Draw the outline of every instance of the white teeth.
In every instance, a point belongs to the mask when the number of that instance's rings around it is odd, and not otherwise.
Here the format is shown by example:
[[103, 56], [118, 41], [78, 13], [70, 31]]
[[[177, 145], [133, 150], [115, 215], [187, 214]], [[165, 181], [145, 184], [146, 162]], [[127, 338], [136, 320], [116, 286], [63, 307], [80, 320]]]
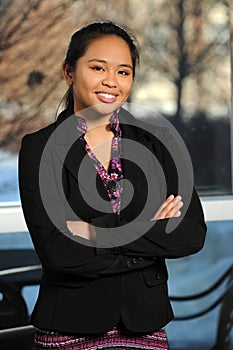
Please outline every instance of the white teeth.
[[111, 94], [105, 93], [100, 93], [98, 94], [106, 98], [113, 98], [116, 96]]

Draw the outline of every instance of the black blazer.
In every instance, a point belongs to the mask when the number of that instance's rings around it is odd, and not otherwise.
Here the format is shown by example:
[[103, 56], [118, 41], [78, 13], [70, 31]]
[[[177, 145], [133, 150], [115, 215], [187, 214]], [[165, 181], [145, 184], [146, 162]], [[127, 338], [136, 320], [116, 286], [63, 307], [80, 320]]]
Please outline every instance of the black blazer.
[[[43, 266], [43, 275], [38, 298], [31, 319], [32, 324], [39, 328], [59, 331], [64, 333], [93, 334], [104, 332], [119, 324], [130, 332], [145, 333], [157, 330], [164, 326], [174, 317], [168, 297], [167, 281], [168, 276], [164, 258], [177, 258], [196, 253], [203, 247], [206, 231], [202, 209], [196, 191], [192, 188], [192, 197], [186, 208], [184, 217], [171, 219], [176, 226], [171, 233], [166, 233], [168, 220], [159, 220], [151, 225], [151, 218], [159, 206], [170, 193], [176, 195], [179, 189], [179, 180], [175, 164], [167, 149], [155, 134], [166, 133], [168, 141], [171, 137], [166, 129], [157, 128], [153, 134], [144, 128], [143, 123], [136, 126], [129, 125], [134, 119], [129, 113], [121, 108], [120, 119], [123, 138], [140, 144], [149, 151], [148, 157], [140, 157], [141, 164], [137, 164], [126, 157], [122, 160], [124, 176], [133, 184], [133, 196], [128, 204], [123, 192], [121, 216], [111, 213], [111, 207], [104, 187], [96, 173], [91, 160], [87, 160], [85, 171], [87, 176], [83, 184], [78, 175], [79, 167], [86, 154], [81, 143], [77, 138], [75, 126], [75, 118], [67, 111], [62, 112], [57, 121], [45, 128], [24, 137], [19, 156], [19, 182], [22, 206], [26, 222], [36, 250]], [[66, 228], [65, 220], [74, 220], [76, 213], [81, 220], [95, 224], [97, 235], [97, 246], [88, 246], [86, 240], [75, 240]], [[111, 230], [122, 227], [122, 234], [129, 237], [128, 241], [123, 240], [118, 246], [105, 246], [105, 238], [101, 238], [101, 228], [105, 228], [111, 238]], [[45, 181], [48, 191], [43, 196], [41, 192], [41, 182]], [[97, 196], [93, 192], [89, 182], [96, 180]], [[62, 122], [71, 121], [68, 129], [61, 128]], [[147, 211], [143, 211], [147, 203], [148, 195], [152, 199]], [[157, 176], [161, 166], [166, 177]], [[157, 184], [153, 187], [148, 183], [148, 176]], [[49, 140], [50, 144], [45, 156], [43, 152]], [[48, 198], [49, 208], [45, 206], [44, 197]], [[44, 172], [41, 176], [41, 158], [44, 166]], [[159, 161], [157, 165], [150, 153]], [[123, 157], [127, 147], [123, 145]], [[59, 130], [54, 136], [54, 129]], [[67, 132], [72, 132], [67, 139]], [[186, 193], [179, 193], [184, 197]], [[64, 203], [64, 194], [67, 201]]]

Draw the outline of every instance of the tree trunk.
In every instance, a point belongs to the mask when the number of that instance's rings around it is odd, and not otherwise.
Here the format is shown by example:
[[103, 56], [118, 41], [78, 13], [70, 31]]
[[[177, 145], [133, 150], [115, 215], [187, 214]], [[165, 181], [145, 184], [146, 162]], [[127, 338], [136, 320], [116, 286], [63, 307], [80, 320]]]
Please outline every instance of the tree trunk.
[[177, 93], [176, 110], [176, 111], [175, 115], [176, 119], [181, 121], [182, 117], [182, 101], [183, 85], [183, 81], [182, 77], [176, 81]]
[[230, 77], [231, 81], [231, 92], [230, 111], [230, 120], [231, 138], [231, 177], [232, 181], [231, 182], [231, 188], [233, 193], [233, 145], [233, 18], [232, 11], [233, 7], [230, 0], [223, 0], [224, 4], [226, 7], [226, 11], [228, 19], [229, 36], [230, 56], [230, 65], [231, 73]]
[[[229, 23], [230, 41], [230, 53], [231, 71], [231, 113], [230, 117], [231, 117], [230, 123], [231, 127], [231, 150], [233, 150], [233, 20], [232, 9], [229, 2], [228, 7], [228, 13]], [[232, 193], [233, 191], [233, 151], [231, 151], [231, 162], [232, 180]]]
[[185, 17], [184, 4], [185, 0], [178, 0], [177, 3], [176, 7], [177, 5], [178, 18], [176, 30], [177, 30], [177, 35], [178, 57], [178, 75], [176, 81], [177, 92], [176, 111], [175, 116], [177, 120], [181, 120], [182, 118], [182, 105], [183, 85], [183, 81], [186, 75], [186, 61], [185, 43], [184, 22]]

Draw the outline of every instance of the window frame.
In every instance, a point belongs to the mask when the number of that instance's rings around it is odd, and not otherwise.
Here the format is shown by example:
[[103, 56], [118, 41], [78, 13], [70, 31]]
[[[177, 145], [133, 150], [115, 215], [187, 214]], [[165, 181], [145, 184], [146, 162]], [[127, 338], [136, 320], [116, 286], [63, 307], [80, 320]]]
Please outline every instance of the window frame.
[[[202, 196], [200, 197], [203, 208], [204, 213], [206, 222], [211, 221], [222, 221], [233, 220], [233, 195], [226, 196]], [[22, 208], [20, 202], [2, 202], [0, 205], [0, 233], [7, 233], [28, 232], [28, 230], [24, 218]]]

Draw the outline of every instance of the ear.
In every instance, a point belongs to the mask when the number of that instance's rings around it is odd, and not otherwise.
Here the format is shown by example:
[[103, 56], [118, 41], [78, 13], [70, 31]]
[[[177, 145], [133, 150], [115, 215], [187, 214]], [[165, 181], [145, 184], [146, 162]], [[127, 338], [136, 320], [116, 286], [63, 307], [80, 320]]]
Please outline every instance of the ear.
[[73, 83], [73, 74], [70, 67], [67, 62], [63, 62], [62, 67], [62, 69], [63, 75], [68, 85], [72, 85]]

